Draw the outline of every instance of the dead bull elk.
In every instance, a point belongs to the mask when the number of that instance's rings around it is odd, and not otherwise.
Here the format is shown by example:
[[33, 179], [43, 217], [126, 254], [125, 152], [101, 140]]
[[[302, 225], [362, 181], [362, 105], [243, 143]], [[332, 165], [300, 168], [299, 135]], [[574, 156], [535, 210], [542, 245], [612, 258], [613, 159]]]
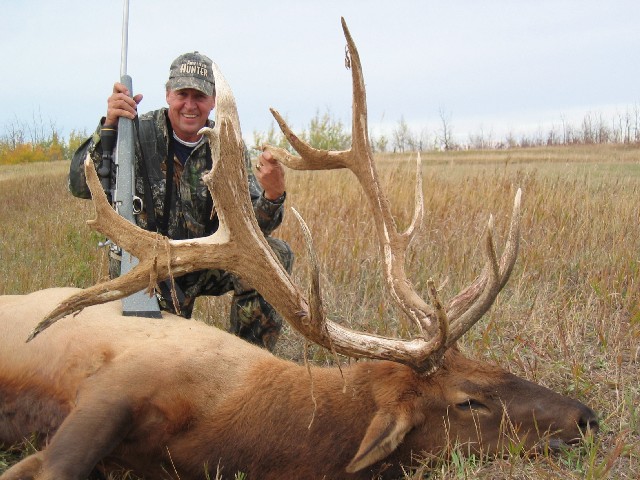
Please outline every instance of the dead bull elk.
[[[401, 475], [401, 465], [411, 465], [416, 455], [438, 453], [453, 442], [462, 442], [475, 452], [499, 452], [513, 434], [529, 448], [542, 442], [552, 446], [577, 442], [586, 431], [599, 428], [594, 412], [582, 404], [510, 374], [501, 368], [463, 357], [454, 343], [488, 310], [511, 273], [519, 246], [520, 192], [516, 196], [510, 231], [502, 257], [498, 259], [493, 245], [491, 220], [485, 242], [486, 265], [478, 278], [444, 307], [433, 284], [429, 284], [430, 303], [423, 301], [411, 287], [404, 274], [405, 250], [422, 218], [422, 185], [418, 168], [415, 218], [407, 231], [399, 234], [379, 184], [368, 140], [364, 83], [358, 53], [343, 19], [353, 77], [353, 146], [345, 152], [316, 151], [294, 136], [276, 111], [274, 115], [301, 158], [274, 148], [270, 149], [282, 162], [295, 169], [349, 168], [355, 174], [371, 203], [389, 288], [398, 303], [415, 324], [418, 334], [411, 340], [393, 339], [354, 331], [325, 318], [320, 295], [318, 269], [304, 222], [313, 270], [309, 296], [301, 292], [271, 253], [252, 216], [243, 164], [240, 132], [234, 99], [220, 72], [216, 72], [218, 94], [216, 129], [208, 132], [215, 165], [205, 179], [214, 197], [221, 228], [210, 237], [178, 242], [141, 230], [117, 216], [106, 201], [92, 166], [86, 168], [98, 217], [89, 223], [140, 259], [139, 265], [123, 277], [84, 290], [56, 289], [0, 298], [0, 442], [8, 445], [37, 432], [47, 445], [6, 471], [1, 479], [84, 479], [97, 466], [105, 471], [124, 469], [149, 478], [201, 479], [220, 468], [224, 477], [243, 471], [250, 479], [315, 478], [348, 479], [395, 478]], [[165, 313], [162, 320], [123, 317], [115, 300], [172, 275], [214, 266], [232, 271], [256, 286], [293, 327], [309, 340], [347, 356], [373, 359], [342, 368], [307, 368], [276, 357], [223, 331]], [[35, 319], [45, 317], [30, 338], [48, 327], [47, 332], [25, 343]], [[77, 317], [55, 321], [73, 312]]]

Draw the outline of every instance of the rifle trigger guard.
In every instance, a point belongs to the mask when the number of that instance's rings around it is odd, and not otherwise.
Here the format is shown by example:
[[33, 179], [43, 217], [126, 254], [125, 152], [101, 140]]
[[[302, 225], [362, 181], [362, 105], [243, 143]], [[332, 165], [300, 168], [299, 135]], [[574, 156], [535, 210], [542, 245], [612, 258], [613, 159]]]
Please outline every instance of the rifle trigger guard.
[[143, 202], [141, 198], [137, 196], [133, 196], [132, 206], [133, 208], [133, 213], [135, 214], [139, 214], [142, 210], [143, 206]]

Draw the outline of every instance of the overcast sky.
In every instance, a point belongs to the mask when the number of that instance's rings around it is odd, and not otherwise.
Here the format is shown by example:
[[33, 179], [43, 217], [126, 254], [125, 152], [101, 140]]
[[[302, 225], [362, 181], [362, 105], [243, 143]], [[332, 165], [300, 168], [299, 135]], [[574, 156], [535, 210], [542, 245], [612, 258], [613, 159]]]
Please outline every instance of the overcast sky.
[[[236, 95], [244, 138], [251, 140], [253, 131], [265, 131], [273, 124], [268, 108], [272, 105], [288, 118], [295, 130], [302, 130], [316, 113], [327, 111], [350, 126], [350, 72], [344, 68], [344, 41], [339, 18], [344, 15], [360, 53], [367, 87], [370, 126], [374, 133], [395, 128], [402, 117], [414, 130], [437, 130], [441, 111], [447, 116], [455, 134], [462, 138], [482, 130], [497, 136], [561, 124], [562, 119], [579, 124], [586, 112], [611, 117], [640, 102], [640, 0], [316, 0], [232, 0], [130, 0], [128, 73], [133, 77], [134, 92], [144, 94], [141, 113], [165, 105], [164, 88], [170, 62], [182, 52], [200, 50], [218, 63]], [[0, 0], [3, 21], [0, 31], [0, 63], [2, 71], [0, 134], [17, 122], [33, 123], [34, 117], [54, 126], [66, 136], [72, 129], [92, 131], [106, 108], [106, 99], [119, 76], [123, 0]]]

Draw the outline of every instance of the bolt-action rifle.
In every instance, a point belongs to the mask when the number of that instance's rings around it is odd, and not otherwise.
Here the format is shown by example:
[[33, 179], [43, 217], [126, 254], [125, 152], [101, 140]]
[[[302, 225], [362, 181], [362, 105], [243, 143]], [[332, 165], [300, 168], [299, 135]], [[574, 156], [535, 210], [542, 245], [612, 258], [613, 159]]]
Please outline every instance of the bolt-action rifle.
[[[139, 212], [141, 201], [135, 194], [134, 166], [135, 158], [135, 149], [134, 126], [132, 119], [124, 117], [119, 117], [117, 130], [112, 128], [104, 128], [101, 132], [101, 141], [104, 154], [100, 168], [98, 172], [104, 188], [110, 184], [112, 161], [116, 168], [116, 183], [112, 199], [117, 212], [123, 217], [133, 223], [137, 223], [134, 214]], [[161, 316], [156, 296], [150, 296], [141, 291], [122, 299], [123, 309], [123, 315], [160, 318]], [[133, 92], [132, 79], [127, 73], [128, 24], [129, 4], [128, 0], [124, 0], [123, 26], [122, 30], [121, 83], [125, 85], [130, 93]], [[138, 259], [124, 250], [121, 253], [121, 275], [126, 274], [138, 264]], [[115, 155], [112, 154], [115, 142]]]

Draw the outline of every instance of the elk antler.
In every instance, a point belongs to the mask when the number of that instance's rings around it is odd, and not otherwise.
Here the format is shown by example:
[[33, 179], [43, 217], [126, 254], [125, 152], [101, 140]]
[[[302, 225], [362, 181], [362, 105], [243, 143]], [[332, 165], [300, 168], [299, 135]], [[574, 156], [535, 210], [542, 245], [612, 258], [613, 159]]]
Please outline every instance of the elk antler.
[[[423, 218], [423, 207], [421, 162], [419, 154], [417, 160], [415, 199], [415, 211], [412, 222], [405, 232], [399, 233], [389, 207], [389, 203], [379, 184], [368, 133], [366, 94], [360, 59], [354, 42], [343, 17], [342, 24], [348, 47], [347, 55], [352, 71], [353, 100], [352, 113], [352, 147], [345, 151], [329, 151], [316, 149], [298, 138], [276, 110], [271, 109], [272, 113], [289, 142], [300, 156], [295, 156], [283, 149], [271, 146], [265, 146], [275, 157], [290, 168], [300, 170], [321, 170], [347, 168], [355, 174], [368, 199], [374, 217], [377, 234], [385, 266], [385, 278], [394, 299], [419, 330], [422, 338], [411, 341], [397, 340], [398, 356], [395, 360], [412, 365], [420, 371], [430, 371], [437, 367], [444, 352], [486, 313], [507, 281], [513, 268], [518, 253], [521, 191], [516, 194], [508, 239], [502, 257], [498, 263], [493, 241], [493, 217], [489, 221], [484, 248], [487, 262], [480, 276], [469, 286], [451, 300], [446, 310], [442, 307], [433, 281], [429, 281], [428, 290], [432, 305], [427, 304], [415, 291], [406, 276], [404, 267], [406, 250]], [[372, 338], [368, 336], [361, 338], [354, 332], [350, 338], [354, 343], [341, 350], [336, 347], [337, 351], [352, 355], [361, 343], [371, 344]], [[406, 357], [410, 350], [414, 354], [410, 362]]]
[[486, 312], [509, 276], [517, 255], [520, 193], [517, 194], [508, 242], [499, 265], [497, 261], [492, 239], [492, 220], [489, 225], [486, 243], [487, 264], [481, 276], [469, 287], [452, 300], [447, 311], [441, 307], [433, 281], [428, 284], [433, 307], [428, 306], [414, 291], [404, 273], [404, 252], [422, 218], [422, 190], [419, 158], [416, 187], [416, 213], [409, 229], [403, 234], [398, 233], [386, 199], [379, 186], [368, 140], [364, 84], [357, 51], [343, 19], [343, 26], [353, 66], [353, 147], [347, 152], [329, 152], [315, 150], [297, 139], [277, 113], [273, 113], [300, 157], [289, 156], [285, 151], [270, 147], [275, 156], [292, 168], [320, 169], [348, 168], [356, 174], [371, 203], [386, 267], [386, 277], [394, 296], [421, 330], [421, 336], [407, 340], [386, 337], [355, 331], [325, 318], [320, 293], [318, 268], [308, 229], [298, 214], [312, 259], [312, 290], [309, 301], [292, 280], [270, 249], [255, 220], [247, 186], [247, 173], [244, 166], [242, 142], [235, 100], [223, 76], [214, 63], [217, 92], [216, 128], [201, 130], [208, 138], [212, 149], [213, 169], [202, 178], [211, 191], [219, 218], [219, 228], [212, 236], [191, 240], [174, 240], [143, 230], [119, 217], [108, 203], [89, 158], [84, 165], [97, 216], [89, 224], [138, 258], [139, 264], [122, 277], [91, 287], [72, 296], [47, 315], [30, 334], [30, 339], [59, 319], [87, 306], [121, 298], [137, 291], [154, 286], [155, 281], [197, 270], [218, 268], [233, 272], [258, 290], [271, 305], [296, 329], [311, 341], [349, 356], [392, 360], [406, 364], [421, 372], [431, 372], [438, 366], [445, 350]]

